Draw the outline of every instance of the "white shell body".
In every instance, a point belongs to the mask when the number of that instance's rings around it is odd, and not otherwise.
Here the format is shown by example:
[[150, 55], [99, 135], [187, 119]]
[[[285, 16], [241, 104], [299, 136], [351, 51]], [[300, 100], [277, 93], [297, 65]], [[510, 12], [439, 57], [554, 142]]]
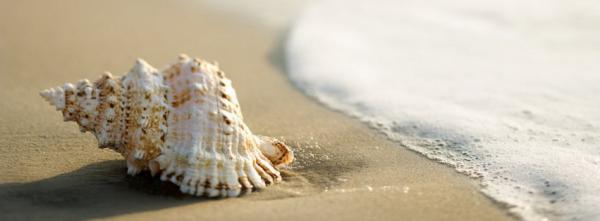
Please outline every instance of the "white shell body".
[[93, 84], [84, 79], [75, 85], [69, 84], [41, 92], [42, 96], [63, 113], [64, 121], [74, 121], [78, 123], [82, 132], [90, 131], [95, 135], [101, 148], [108, 147], [122, 154], [126, 159], [129, 175], [135, 175], [144, 170], [149, 170], [154, 175], [158, 173], [163, 181], [169, 181], [179, 185], [182, 192], [194, 195], [219, 196], [237, 196], [243, 192], [281, 181], [281, 176], [277, 168], [290, 163], [293, 159], [293, 153], [286, 145], [276, 139], [254, 135], [244, 123], [238, 100], [230, 81], [216, 65], [200, 60], [181, 55], [177, 62], [161, 73], [139, 58], [129, 73], [120, 78], [114, 78], [109, 72]]

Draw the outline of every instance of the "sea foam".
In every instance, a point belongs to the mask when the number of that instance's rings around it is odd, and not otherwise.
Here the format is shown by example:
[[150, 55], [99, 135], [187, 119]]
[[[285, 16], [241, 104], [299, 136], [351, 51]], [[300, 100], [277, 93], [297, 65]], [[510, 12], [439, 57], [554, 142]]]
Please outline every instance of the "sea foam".
[[489, 1], [470, 0], [444, 1], [329, 0], [319, 2], [307, 9], [291, 28], [286, 46], [289, 77], [303, 91], [329, 106], [363, 120], [403, 145], [430, 158], [453, 166], [459, 171], [481, 180], [482, 191], [494, 199], [510, 206], [510, 211], [528, 220], [600, 220], [600, 12], [599, 1], [515, 0]]

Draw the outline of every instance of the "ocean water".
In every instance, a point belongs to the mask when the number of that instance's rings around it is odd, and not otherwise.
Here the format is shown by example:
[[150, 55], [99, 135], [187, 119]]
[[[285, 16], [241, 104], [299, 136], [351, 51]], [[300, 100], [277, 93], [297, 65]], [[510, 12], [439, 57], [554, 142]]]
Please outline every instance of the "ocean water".
[[212, 0], [203, 0], [196, 3], [224, 12], [244, 17], [242, 21], [248, 21], [252, 23], [257, 23], [272, 28], [285, 28], [290, 22], [293, 19], [301, 12], [304, 7], [314, 1], [319, 1], [317, 0], [287, 0], [283, 1], [279, 0], [238, 0], [234, 1]]
[[434, 160], [451, 165], [458, 171], [480, 180], [482, 193], [509, 206], [511, 212], [527, 220], [600, 220], [600, 2], [581, 0], [499, 0], [495, 1], [467, 0], [429, 0], [417, 1], [389, 0], [327, 0], [314, 3], [292, 24], [285, 48], [289, 77], [304, 92], [330, 107], [361, 119], [399, 143]]

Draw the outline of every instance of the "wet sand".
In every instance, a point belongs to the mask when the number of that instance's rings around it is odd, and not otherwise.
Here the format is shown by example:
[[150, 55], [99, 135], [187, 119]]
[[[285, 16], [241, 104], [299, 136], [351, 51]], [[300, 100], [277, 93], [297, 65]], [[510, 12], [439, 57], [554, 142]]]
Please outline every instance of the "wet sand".
[[[282, 31], [255, 23], [245, 18], [210, 8], [197, 1], [62, 1], [58, 4], [47, 1], [1, 1], [0, 7], [0, 134], [0, 220], [76, 220], [99, 219], [124, 220], [311, 220], [513, 220], [504, 209], [479, 193], [476, 182], [456, 173], [452, 169], [428, 160], [392, 142], [356, 120], [327, 109], [296, 91], [287, 80], [280, 46], [286, 37]], [[173, 61], [180, 52], [219, 62], [236, 87], [247, 124], [258, 134], [280, 137], [295, 149], [297, 161], [284, 172], [284, 183], [235, 199], [209, 200], [180, 195], [174, 186], [146, 176], [127, 177], [124, 162], [118, 154], [97, 148], [92, 134], [80, 134], [75, 123], [62, 123], [62, 116], [37, 95], [40, 90], [85, 78], [95, 79], [106, 70], [118, 75], [126, 73], [138, 56], [159, 68]]]

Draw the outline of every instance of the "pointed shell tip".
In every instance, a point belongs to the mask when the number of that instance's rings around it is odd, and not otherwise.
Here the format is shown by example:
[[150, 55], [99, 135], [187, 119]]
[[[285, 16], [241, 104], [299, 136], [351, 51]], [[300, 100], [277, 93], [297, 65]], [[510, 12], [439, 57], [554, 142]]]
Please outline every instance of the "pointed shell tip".
[[182, 53], [178, 55], [178, 59], [183, 60], [187, 59], [188, 58], [190, 57], [186, 54], [184, 53]]

